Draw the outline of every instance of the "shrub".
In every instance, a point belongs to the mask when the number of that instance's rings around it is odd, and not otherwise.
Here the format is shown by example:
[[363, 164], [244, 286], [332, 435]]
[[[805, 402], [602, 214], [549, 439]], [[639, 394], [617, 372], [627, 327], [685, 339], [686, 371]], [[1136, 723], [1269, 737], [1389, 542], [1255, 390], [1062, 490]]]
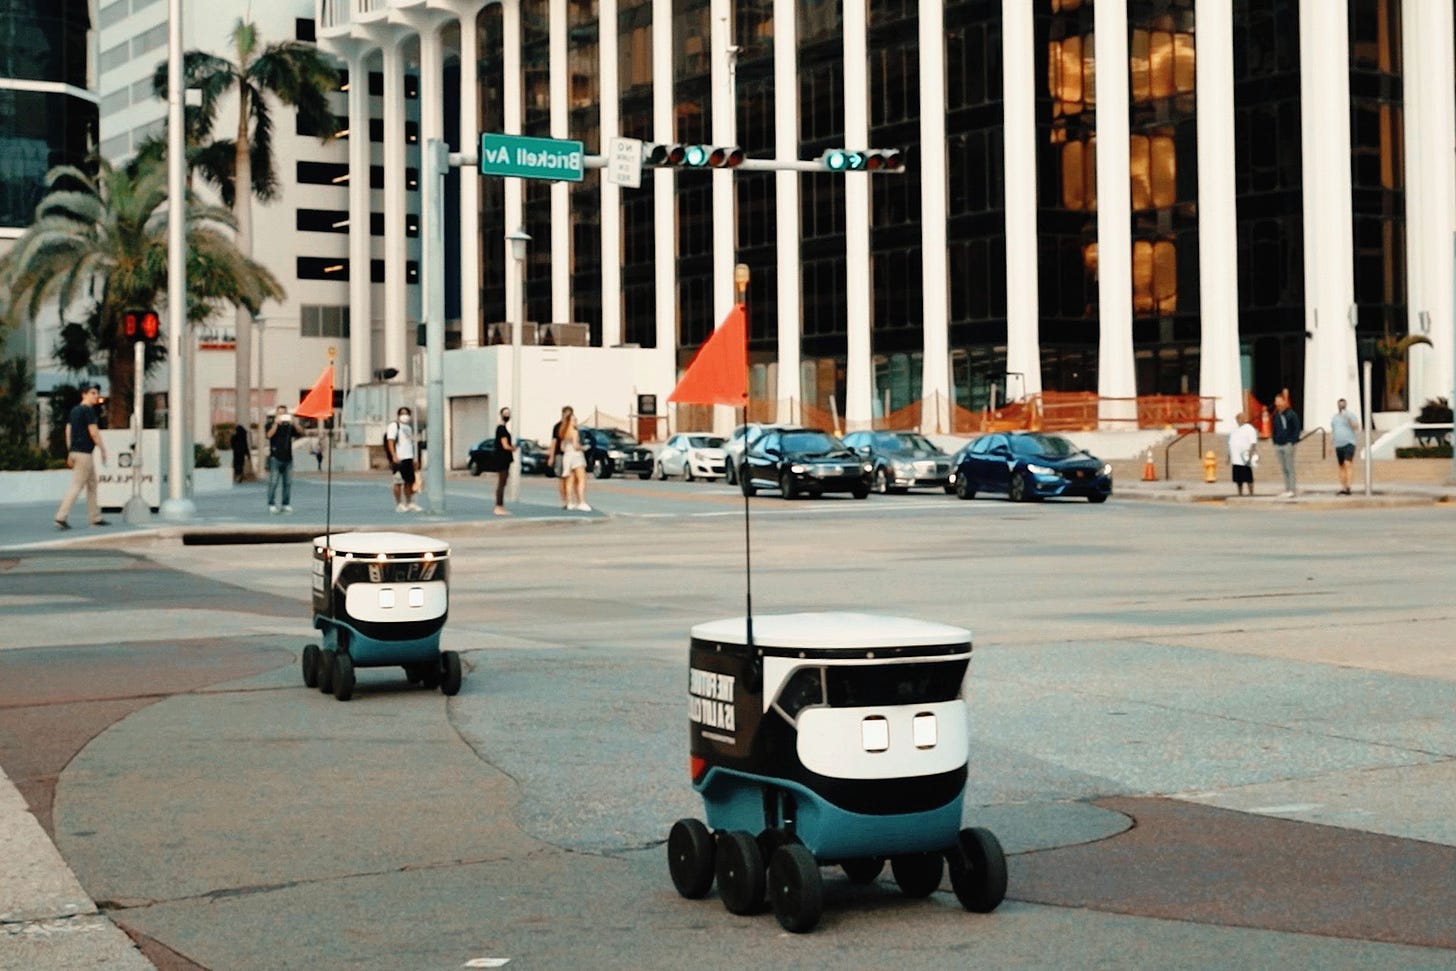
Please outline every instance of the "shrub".
[[200, 443], [194, 443], [194, 468], [219, 468], [219, 458], [217, 450], [210, 446]]
[[0, 442], [0, 470], [13, 471], [45, 470], [50, 466], [50, 460], [42, 449], [26, 444], [11, 442]]
[[1424, 403], [1418, 416], [1418, 422], [1425, 424], [1440, 424], [1451, 423], [1453, 419], [1453, 410], [1447, 398], [1442, 397], [1428, 400]]
[[1450, 444], [1445, 445], [1400, 447], [1396, 448], [1395, 452], [1397, 459], [1414, 458], [1438, 458], [1451, 459], [1454, 450]]

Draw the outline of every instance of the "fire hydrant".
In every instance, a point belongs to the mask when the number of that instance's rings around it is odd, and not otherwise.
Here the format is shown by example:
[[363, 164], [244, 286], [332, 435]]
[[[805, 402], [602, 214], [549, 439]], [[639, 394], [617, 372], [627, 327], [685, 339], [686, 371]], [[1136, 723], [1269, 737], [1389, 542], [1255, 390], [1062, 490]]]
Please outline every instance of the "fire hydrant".
[[1210, 450], [1205, 453], [1202, 461], [1204, 474], [1204, 480], [1207, 484], [1216, 482], [1217, 465], [1217, 459], [1214, 451]]

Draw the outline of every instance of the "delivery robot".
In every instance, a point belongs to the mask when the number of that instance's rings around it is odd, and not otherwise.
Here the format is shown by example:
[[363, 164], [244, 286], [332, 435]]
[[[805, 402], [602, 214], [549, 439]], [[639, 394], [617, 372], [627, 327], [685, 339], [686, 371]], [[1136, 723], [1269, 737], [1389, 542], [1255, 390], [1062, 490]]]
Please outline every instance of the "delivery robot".
[[463, 673], [457, 652], [440, 650], [440, 636], [448, 613], [448, 543], [401, 532], [356, 532], [315, 538], [312, 587], [313, 626], [322, 633], [323, 645], [309, 644], [303, 650], [301, 666], [304, 683], [345, 702], [353, 695], [356, 668], [401, 666], [410, 682], [441, 690], [449, 697], [459, 692]]
[[716, 882], [725, 908], [736, 915], [758, 912], [767, 898], [781, 926], [794, 933], [812, 930], [822, 914], [821, 866], [840, 866], [851, 881], [869, 884], [888, 861], [899, 889], [910, 898], [926, 897], [938, 888], [947, 863], [954, 892], [967, 911], [992, 912], [1005, 897], [1007, 874], [1004, 853], [996, 837], [984, 828], [961, 828], [969, 749], [965, 687], [972, 650], [970, 631], [957, 627], [887, 616], [830, 612], [753, 617], [751, 630], [742, 617], [701, 624], [691, 630], [689, 683], [691, 775], [708, 820], [679, 819], [668, 837], [669, 868], [675, 887], [684, 898], [703, 898]]

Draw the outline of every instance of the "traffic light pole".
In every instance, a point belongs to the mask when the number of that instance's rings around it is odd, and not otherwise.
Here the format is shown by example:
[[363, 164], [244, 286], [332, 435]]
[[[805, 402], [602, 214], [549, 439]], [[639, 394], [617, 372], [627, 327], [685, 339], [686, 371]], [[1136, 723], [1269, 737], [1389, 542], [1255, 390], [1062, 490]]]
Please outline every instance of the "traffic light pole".
[[130, 524], [143, 524], [149, 522], [151, 517], [150, 505], [141, 496], [141, 479], [143, 472], [143, 450], [142, 445], [145, 367], [145, 341], [137, 338], [133, 343], [134, 368], [133, 383], [133, 414], [132, 419], [133, 445], [131, 451], [132, 494], [123, 508], [123, 520]]

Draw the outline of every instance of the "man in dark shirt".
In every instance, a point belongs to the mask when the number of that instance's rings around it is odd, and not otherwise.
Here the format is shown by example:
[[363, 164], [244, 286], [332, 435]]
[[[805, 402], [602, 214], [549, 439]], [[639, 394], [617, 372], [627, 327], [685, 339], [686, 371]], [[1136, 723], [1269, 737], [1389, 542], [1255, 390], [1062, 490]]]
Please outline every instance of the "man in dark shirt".
[[267, 497], [270, 514], [278, 514], [281, 508], [275, 503], [280, 483], [282, 491], [282, 512], [291, 514], [294, 510], [291, 505], [291, 473], [293, 461], [292, 445], [296, 438], [301, 437], [286, 406], [278, 405], [274, 416], [270, 417], [265, 428], [269, 448], [268, 465], [268, 486]]
[[1287, 390], [1276, 396], [1275, 402], [1275, 413], [1272, 423], [1272, 438], [1279, 460], [1285, 483], [1285, 491], [1282, 497], [1291, 498], [1296, 495], [1295, 448], [1302, 434], [1302, 424], [1299, 416], [1290, 405]]
[[236, 482], [242, 482], [245, 461], [249, 448], [248, 432], [245, 426], [240, 422], [235, 425], [231, 439], [231, 444], [234, 480]]
[[501, 408], [500, 413], [500, 421], [494, 435], [495, 461], [497, 465], [497, 479], [494, 514], [498, 516], [510, 515], [504, 504], [504, 498], [506, 486], [514, 459], [515, 448], [512, 437], [508, 429], [508, 424], [511, 416], [509, 408]]
[[106, 450], [100, 435], [96, 407], [100, 399], [100, 385], [88, 384], [83, 386], [81, 402], [71, 410], [65, 430], [67, 449], [67, 467], [73, 471], [71, 484], [54, 517], [56, 529], [70, 530], [68, 519], [72, 506], [82, 490], [86, 490], [89, 523], [94, 526], [105, 526], [109, 523], [101, 517], [98, 496], [98, 485], [93, 453], [99, 450], [102, 464], [107, 462]]

